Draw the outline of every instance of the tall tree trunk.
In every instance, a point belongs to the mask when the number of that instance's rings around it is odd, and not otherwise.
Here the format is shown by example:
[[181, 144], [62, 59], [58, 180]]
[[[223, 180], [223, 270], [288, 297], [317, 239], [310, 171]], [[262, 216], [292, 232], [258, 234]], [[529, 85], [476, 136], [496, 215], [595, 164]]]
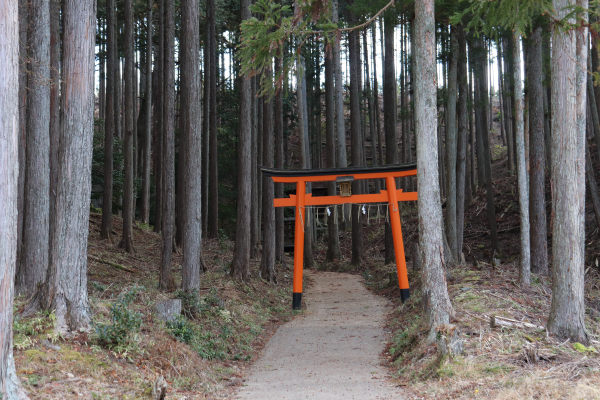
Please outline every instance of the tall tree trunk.
[[523, 92], [521, 74], [520, 35], [515, 34], [512, 39], [513, 43], [514, 74], [515, 88], [515, 109], [516, 125], [517, 129], [516, 134], [517, 158], [518, 184], [519, 195], [520, 217], [521, 252], [519, 274], [519, 284], [527, 286], [530, 284], [530, 274], [531, 266], [529, 212], [529, 196], [525, 150], [524, 118], [523, 111]]
[[50, 196], [49, 221], [49, 232], [53, 232], [53, 223], [54, 219], [53, 215], [56, 211], [56, 198], [59, 142], [60, 136], [60, 105], [59, 101], [61, 50], [61, 33], [60, 20], [61, 16], [60, 3], [55, 1], [50, 3], [50, 79], [51, 83], [50, 90], [50, 124], [49, 128], [50, 132]]
[[89, 308], [87, 289], [87, 241], [89, 229], [89, 198], [91, 190], [91, 167], [93, 142], [94, 90], [95, 2], [91, 0], [66, 0], [63, 11], [64, 25], [61, 112], [61, 134], [58, 158], [59, 162], [56, 198], [56, 212], [53, 217], [50, 247], [50, 262], [45, 285], [32, 302], [35, 309], [38, 304], [46, 310], [54, 310], [57, 318], [57, 329], [62, 332], [88, 329], [91, 316]]
[[[274, 99], [274, 125], [275, 147], [275, 167], [281, 170], [284, 166], [284, 136], [283, 113], [283, 88], [279, 88], [276, 93]], [[281, 206], [275, 209], [275, 236], [276, 240], [275, 249], [275, 261], [285, 265], [284, 242], [284, 210]], [[283, 71], [283, 60], [282, 47], [279, 50], [279, 56], [275, 58], [275, 80], [279, 79]], [[276, 198], [284, 198], [284, 183], [277, 183], [275, 186], [275, 194]]]
[[258, 102], [256, 96], [256, 83], [257, 77], [252, 77], [251, 79], [250, 97], [251, 117], [250, 115], [251, 127], [251, 137], [252, 151], [250, 163], [252, 188], [251, 201], [251, 228], [250, 257], [255, 260], [258, 256], [258, 246], [260, 238], [260, 226], [259, 199], [259, 182], [263, 182], [259, 174], [257, 165], [259, 160], [258, 155], [259, 148], [258, 143]]
[[210, 84], [211, 76], [211, 50], [212, 42], [210, 39], [210, 27], [208, 21], [209, 16], [207, 14], [206, 18], [204, 36], [204, 76], [203, 99], [203, 123], [202, 127], [203, 143], [203, 159], [201, 175], [202, 173], [202, 232], [205, 237], [208, 233], [209, 205], [209, 167], [210, 157], [209, 153], [210, 145], [210, 131], [209, 127], [210, 117], [210, 100], [211, 96], [210, 92], [212, 85]]
[[174, 281], [171, 273], [172, 263], [173, 234], [174, 224], [174, 120], [174, 70], [175, 66], [174, 59], [174, 0], [165, 0], [165, 41], [164, 64], [164, 122], [163, 153], [163, 215], [162, 238], [162, 260], [159, 284], [159, 290], [168, 291], [174, 289]]
[[[28, 63], [24, 62], [19, 62], [19, 110], [18, 161], [19, 165], [18, 182], [18, 192], [17, 205], [18, 209], [17, 218], [17, 271], [15, 276], [19, 274], [18, 270], [20, 266], [21, 254], [23, 241], [24, 205], [26, 165], [26, 129], [27, 89]], [[28, 42], [27, 44], [29, 22], [28, 18], [29, 4], [28, 0], [18, 0], [19, 38], [19, 50], [20, 60], [27, 60], [28, 56]]]
[[182, 38], [180, 51], [181, 79], [181, 117], [183, 129], [181, 133], [186, 148], [180, 148], [180, 154], [185, 153], [185, 174], [184, 181], [185, 187], [182, 213], [184, 217], [182, 237], [183, 253], [182, 276], [182, 289], [186, 291], [200, 290], [201, 252], [202, 248], [201, 225], [201, 173], [201, 114], [199, 94], [201, 90], [200, 83], [201, 79], [199, 67], [199, 43], [200, 39], [199, 24], [199, 7], [198, 0], [182, 0], [181, 5], [181, 34]]
[[375, 121], [376, 125], [377, 139], [377, 150], [379, 159], [378, 164], [382, 165], [384, 164], [383, 151], [383, 145], [380, 122], [379, 111], [379, 93], [377, 75], [377, 63], [376, 38], [376, 34], [375, 23], [372, 26], [372, 34], [373, 50], [372, 54], [373, 60], [373, 104]]
[[3, 311], [0, 315], [0, 393], [5, 400], [21, 400], [28, 399], [24, 392], [15, 369], [12, 342], [14, 281], [16, 266], [18, 205], [17, 207], [19, 162], [18, 138], [19, 134], [19, 32], [18, 3], [13, 0], [0, 0], [0, 8], [2, 12], [2, 22], [0, 26], [0, 36], [2, 40], [0, 47], [0, 105], [0, 164], [0, 230], [0, 268], [2, 272], [0, 276], [0, 307]]
[[[326, 126], [326, 159], [328, 168], [335, 168], [336, 164], [335, 110], [334, 73], [333, 58], [331, 52], [327, 52], [325, 56], [325, 86]], [[326, 260], [330, 262], [341, 259], [341, 252], [339, 239], [338, 210], [337, 206], [333, 208], [328, 217], [328, 247]], [[327, 187], [329, 196], [336, 196], [336, 187], [335, 182], [328, 182]]]
[[414, 28], [415, 54], [415, 115], [417, 147], [419, 230], [419, 245], [422, 273], [423, 309], [426, 323], [430, 328], [429, 340], [434, 340], [436, 333], [436, 327], [441, 324], [449, 323], [454, 312], [448, 296], [443, 259], [443, 238], [441, 202], [438, 175], [437, 135], [436, 130], [437, 123], [436, 96], [436, 54], [434, 0], [424, 0], [415, 4], [415, 24]]
[[511, 174], [514, 170], [515, 161], [513, 156], [514, 152], [514, 137], [512, 121], [512, 96], [513, 94], [510, 88], [510, 83], [512, 79], [510, 65], [512, 64], [510, 58], [513, 54], [509, 54], [507, 42], [507, 38], [503, 38], [502, 41], [503, 45], [504, 75], [504, 86], [503, 90], [504, 98], [503, 104], [505, 127], [505, 131], [507, 139], [508, 170]]
[[[366, 99], [368, 112], [369, 126], [369, 138], [371, 145], [372, 166], [377, 166], [378, 164], [376, 142], [377, 144], [376, 119], [373, 101], [374, 97], [371, 88], [370, 82], [371, 78], [369, 64], [367, 33], [366, 29], [363, 33], [363, 47], [365, 63], [365, 71]], [[375, 190], [376, 194], [380, 192], [380, 181], [378, 178], [374, 183]], [[368, 181], [364, 181], [366, 188], [366, 193], [368, 193]], [[367, 165], [366, 158], [363, 162]]]
[[594, 211], [596, 219], [596, 223], [599, 228], [600, 226], [600, 197], [598, 193], [598, 188], [596, 183], [595, 172], [594, 170], [587, 140], [586, 141], [586, 174]]
[[468, 134], [467, 97], [468, 99], [467, 78], [466, 34], [462, 26], [458, 32], [458, 61], [457, 70], [458, 90], [459, 94], [458, 99], [457, 159], [456, 172], [456, 239], [457, 259], [460, 263], [462, 250], [464, 229], [465, 197], [465, 188], [469, 186], [467, 180], [468, 179], [466, 166]]
[[153, 1], [149, 1], [147, 13], [146, 59], [145, 84], [146, 88], [145, 97], [145, 111], [144, 130], [142, 170], [142, 187], [141, 208], [140, 213], [142, 223], [149, 224], [150, 204], [150, 194], [151, 178], [150, 174], [151, 154], [152, 122], [152, 39], [153, 28], [152, 21]]
[[164, 195], [163, 172], [164, 168], [163, 157], [163, 137], [165, 132], [164, 115], [163, 111], [165, 106], [165, 89], [164, 85], [165, 69], [165, 0], [158, 0], [158, 18], [159, 30], [158, 32], [159, 42], [157, 55], [155, 59], [155, 67], [153, 79], [157, 80], [156, 106], [154, 114], [155, 115], [156, 125], [154, 137], [155, 142], [154, 157], [155, 195], [155, 212], [154, 231], [158, 233], [162, 233], [163, 221]]
[[[232, 273], [238, 281], [248, 282], [250, 278], [250, 271], [249, 267], [251, 243], [251, 222], [252, 188], [253, 151], [252, 134], [252, 79], [242, 75], [240, 85], [240, 112], [238, 156], [238, 188], [236, 234], [232, 267]], [[251, 19], [250, 0], [241, 0], [241, 21]]]
[[504, 121], [506, 117], [504, 113], [503, 104], [504, 104], [503, 93], [504, 95], [503, 84], [504, 80], [502, 70], [501, 42], [499, 38], [496, 44], [497, 52], [497, 56], [496, 60], [498, 77], [498, 91], [499, 113], [499, 121], [502, 145], [507, 147], [507, 141]]
[[450, 250], [454, 260], [460, 260], [460, 251], [457, 240], [457, 171], [456, 167], [457, 163], [457, 125], [456, 121], [457, 93], [458, 42], [457, 27], [452, 26], [450, 36], [450, 56], [448, 72], [448, 89], [447, 112], [446, 130], [447, 176], [447, 195], [445, 232]]
[[[299, 117], [298, 124], [301, 130], [301, 151], [302, 155], [301, 160], [301, 169], [311, 169], [311, 164], [309, 142], [306, 87], [306, 77], [304, 60], [302, 57], [300, 63], [297, 73], [297, 88], [298, 110]], [[305, 208], [305, 216], [304, 226], [305, 234], [304, 257], [304, 264], [306, 269], [313, 268], [315, 264], [313, 252], [312, 214], [310, 208]], [[312, 188], [309, 182], [306, 186], [306, 193], [312, 193]]]
[[125, 0], [125, 35], [124, 39], [125, 57], [125, 86], [124, 90], [125, 94], [124, 113], [125, 122], [124, 143], [124, 176], [123, 225], [122, 238], [119, 246], [129, 253], [133, 253], [133, 229], [132, 224], [134, 217], [134, 204], [133, 199], [134, 173], [133, 162], [134, 154], [133, 150], [134, 128], [134, 109], [133, 86], [134, 59], [133, 26], [133, 4], [132, 0]]
[[[351, 161], [353, 167], [363, 166], [363, 162], [361, 151], [364, 144], [361, 133], [361, 123], [359, 85], [359, 50], [358, 35], [356, 31], [352, 31], [348, 32], [349, 44], [350, 80], [350, 101], [351, 123]], [[358, 204], [353, 204], [352, 207], [352, 265], [359, 266], [364, 258], [363, 229], [362, 224], [362, 213]], [[352, 184], [352, 192], [356, 194], [362, 193], [361, 180], [355, 180]], [[356, 20], [353, 13], [349, 11], [349, 19], [352, 24]]]
[[[332, 48], [335, 79], [336, 125], [337, 147], [337, 168], [344, 168], [348, 166], [347, 159], [346, 138], [344, 112], [344, 88], [340, 56], [341, 42], [341, 37], [332, 44]], [[338, 4], [338, 0], [332, 0], [332, 21], [337, 24], [339, 17]], [[342, 205], [343, 219], [344, 223], [342, 227], [345, 229], [346, 226], [345, 221], [349, 221], [350, 207], [347, 205]]]
[[[551, 86], [552, 138], [552, 177], [553, 181], [552, 202], [552, 212], [554, 216], [552, 242], [552, 301], [550, 314], [548, 320], [548, 330], [553, 335], [569, 338], [574, 342], [587, 343], [588, 337], [585, 326], [584, 279], [584, 261], [580, 243], [581, 233], [584, 228], [580, 216], [580, 208], [579, 201], [573, 201], [573, 195], [579, 200], [579, 193], [586, 190], [580, 184], [579, 175], [585, 172], [579, 169], [579, 142], [577, 124], [577, 87], [575, 82], [577, 57], [576, 50], [577, 37], [575, 31], [566, 32], [554, 25], [552, 32], [552, 60], [551, 71], [552, 79]], [[575, 5], [575, 0], [553, 0], [553, 6], [557, 13], [556, 18], [562, 19], [567, 13], [566, 7]]]
[[207, 15], [207, 20], [211, 45], [209, 56], [211, 61], [210, 64], [210, 79], [208, 83], [210, 85], [209, 110], [209, 183], [210, 187], [209, 196], [209, 223], [208, 238], [217, 238], [219, 229], [218, 224], [218, 190], [217, 129], [217, 76], [216, 31], [215, 10], [215, 0], [208, 0]]
[[529, 102], [531, 142], [530, 149], [530, 188], [531, 256], [531, 272], [541, 274], [548, 274], [547, 236], [545, 194], [545, 149], [544, 116], [543, 62], [542, 51], [542, 27], [536, 27], [530, 36], [531, 44], [528, 57], [529, 65]]
[[[274, 183], [271, 177], [263, 176], [263, 240], [261, 266], [261, 274], [262, 278], [272, 283], [276, 281], [275, 272], [275, 209], [273, 205], [274, 193]], [[262, 164], [272, 169], [274, 162], [274, 146], [273, 123], [273, 100], [265, 96], [263, 106], [263, 157]], [[271, 75], [271, 71], [267, 71], [266, 74]]]
[[16, 285], [17, 293], [28, 295], [35, 293], [37, 284], [44, 281], [48, 267], [49, 241], [50, 147], [49, 129], [50, 125], [50, 10], [48, 1], [40, 0], [31, 0], [29, 12], [29, 35], [28, 39], [30, 62], [30, 71], [27, 84], [28, 94], [27, 98], [26, 139], [27, 143], [26, 152], [23, 236], [20, 265]]
[[113, 175], [113, 159], [114, 155], [113, 150], [113, 146], [116, 124], [118, 108], [115, 109], [115, 88], [118, 65], [117, 60], [116, 37], [115, 29], [116, 19], [115, 0], [107, 0], [106, 6], [107, 18], [107, 86], [106, 99], [107, 97], [105, 128], [104, 149], [104, 169], [103, 192], [103, 203], [101, 233], [101, 238], [106, 239], [110, 241], [112, 228]]
[[486, 53], [483, 47], [481, 37], [476, 42], [474, 58], [478, 61], [475, 69], [476, 119], [479, 115], [479, 122], [477, 125], [478, 158], [481, 158], [478, 164], [479, 168], [482, 172], [479, 179], [483, 179], [481, 183], [485, 184], [486, 190], [487, 210], [490, 233], [491, 246], [493, 250], [499, 250], [496, 218], [495, 213], [494, 190], [491, 174], [491, 151], [489, 141], [487, 104], [488, 100], [487, 87], [487, 64], [485, 60]]
[[[394, 39], [395, 17], [389, 13], [384, 16], [384, 33], [385, 51], [383, 77], [383, 95], [384, 117], [384, 124], [386, 148], [386, 164], [398, 164], [398, 159], [396, 127], [397, 116], [395, 67], [394, 46]], [[385, 225], [385, 264], [395, 263], [395, 256], [391, 226], [388, 222]]]

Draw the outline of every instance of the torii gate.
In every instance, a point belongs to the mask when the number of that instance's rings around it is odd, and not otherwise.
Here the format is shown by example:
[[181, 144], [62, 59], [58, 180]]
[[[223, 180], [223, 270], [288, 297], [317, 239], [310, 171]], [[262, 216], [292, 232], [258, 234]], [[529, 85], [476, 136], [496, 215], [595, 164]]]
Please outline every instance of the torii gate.
[[[294, 257], [293, 292], [293, 310], [301, 310], [303, 279], [303, 260], [304, 244], [303, 207], [308, 206], [321, 206], [337, 204], [358, 203], [385, 203], [389, 205], [390, 220], [392, 228], [398, 279], [402, 303], [409, 298], [409, 288], [401, 226], [401, 219], [398, 205], [398, 201], [417, 201], [417, 192], [405, 192], [401, 189], [396, 189], [395, 178], [413, 176], [417, 174], [416, 163], [407, 163], [381, 166], [320, 169], [286, 170], [261, 167], [261, 172], [267, 177], [271, 177], [275, 183], [296, 183], [296, 195], [292, 195], [288, 198], [280, 198], [274, 199], [274, 207], [295, 207], [295, 234]], [[356, 179], [385, 179], [387, 189], [375, 194], [362, 194], [352, 195], [350, 189], [350, 183]], [[340, 183], [340, 196], [324, 196], [314, 197], [310, 194], [306, 194], [306, 182], [335, 181]]]

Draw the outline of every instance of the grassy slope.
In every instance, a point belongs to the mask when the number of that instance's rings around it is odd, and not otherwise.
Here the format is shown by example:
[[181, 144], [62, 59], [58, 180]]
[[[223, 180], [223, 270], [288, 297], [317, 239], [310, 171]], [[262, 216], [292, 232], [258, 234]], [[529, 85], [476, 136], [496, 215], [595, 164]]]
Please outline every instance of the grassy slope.
[[[195, 340], [189, 345], [175, 339], [166, 325], [153, 314], [153, 307], [157, 301], [174, 297], [175, 293], [162, 293], [157, 290], [160, 258], [160, 236], [146, 229], [134, 229], [135, 254], [130, 255], [108, 242], [99, 239], [101, 215], [91, 213], [90, 224], [88, 290], [95, 323], [110, 323], [110, 308], [118, 299], [119, 295], [136, 286], [141, 286], [130, 308], [143, 314], [140, 332], [131, 336], [127, 343], [111, 348], [100, 345], [93, 332], [80, 334], [70, 338], [57, 338], [52, 332], [52, 320], [48, 315], [40, 314], [28, 319], [17, 319], [15, 326], [15, 356], [18, 373], [32, 399], [66, 399], [70, 398], [127, 399], [148, 398], [156, 377], [163, 374], [169, 383], [169, 393], [190, 399], [221, 398], [228, 392], [227, 388], [241, 384], [243, 372], [278, 325], [290, 319], [291, 271], [278, 267], [278, 285], [269, 285], [257, 277], [259, 261], [250, 262], [254, 278], [250, 285], [240, 285], [227, 274], [233, 251], [233, 244], [228, 240], [206, 240], [204, 257], [209, 271], [202, 276], [200, 296], [210, 305], [188, 324]], [[176, 282], [180, 281], [181, 254], [175, 254], [173, 263]], [[121, 220], [115, 217], [113, 221], [115, 243], [119, 240]], [[103, 260], [122, 265], [137, 272], [128, 272], [97, 260]], [[59, 346], [60, 350], [53, 350], [44, 340], [48, 338], [55, 340], [53, 346]], [[23, 299], [17, 299], [17, 308], [25, 303]]]

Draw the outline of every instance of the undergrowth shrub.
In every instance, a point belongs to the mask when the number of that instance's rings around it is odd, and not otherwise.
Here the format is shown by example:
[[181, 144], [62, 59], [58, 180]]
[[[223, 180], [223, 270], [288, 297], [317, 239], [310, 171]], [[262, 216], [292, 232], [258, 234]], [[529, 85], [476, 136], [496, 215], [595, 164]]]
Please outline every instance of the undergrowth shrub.
[[111, 348], [125, 345], [128, 341], [131, 335], [139, 332], [142, 321], [142, 314], [136, 311], [129, 309], [130, 305], [139, 291], [140, 287], [133, 287], [119, 296], [118, 300], [110, 307], [110, 313], [112, 324], [106, 324], [98, 323], [94, 324], [94, 328], [97, 340], [102, 345]]
[[42, 311], [37, 313], [34, 317], [28, 318], [22, 318], [16, 312], [14, 313], [13, 334], [13, 346], [17, 349], [23, 350], [33, 346], [35, 338], [45, 339], [55, 343], [61, 336], [58, 330], [56, 330], [56, 316], [54, 312]]

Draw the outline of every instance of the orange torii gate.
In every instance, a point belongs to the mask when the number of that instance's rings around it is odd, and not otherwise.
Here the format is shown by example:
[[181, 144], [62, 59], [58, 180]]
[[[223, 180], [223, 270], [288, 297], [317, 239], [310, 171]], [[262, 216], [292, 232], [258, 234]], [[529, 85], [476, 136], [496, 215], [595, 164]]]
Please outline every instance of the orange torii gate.
[[[293, 310], [301, 310], [304, 242], [303, 209], [307, 206], [323, 206], [336, 204], [359, 203], [387, 203], [389, 207], [390, 219], [392, 228], [398, 278], [402, 302], [406, 301], [409, 297], [409, 288], [401, 226], [400, 214], [398, 206], [398, 201], [417, 201], [417, 192], [405, 192], [401, 189], [396, 189], [395, 178], [417, 175], [416, 163], [408, 163], [380, 166], [322, 169], [286, 170], [260, 167], [264, 176], [272, 178], [275, 183], [296, 183], [296, 195], [292, 195], [288, 198], [280, 198], [274, 199], [274, 207], [296, 207], [294, 257], [293, 294]], [[385, 179], [387, 189], [375, 194], [362, 194], [352, 195], [350, 190], [351, 182], [357, 179]], [[306, 194], [306, 182], [335, 181], [340, 184], [340, 196], [324, 196], [314, 197], [310, 194]]]

